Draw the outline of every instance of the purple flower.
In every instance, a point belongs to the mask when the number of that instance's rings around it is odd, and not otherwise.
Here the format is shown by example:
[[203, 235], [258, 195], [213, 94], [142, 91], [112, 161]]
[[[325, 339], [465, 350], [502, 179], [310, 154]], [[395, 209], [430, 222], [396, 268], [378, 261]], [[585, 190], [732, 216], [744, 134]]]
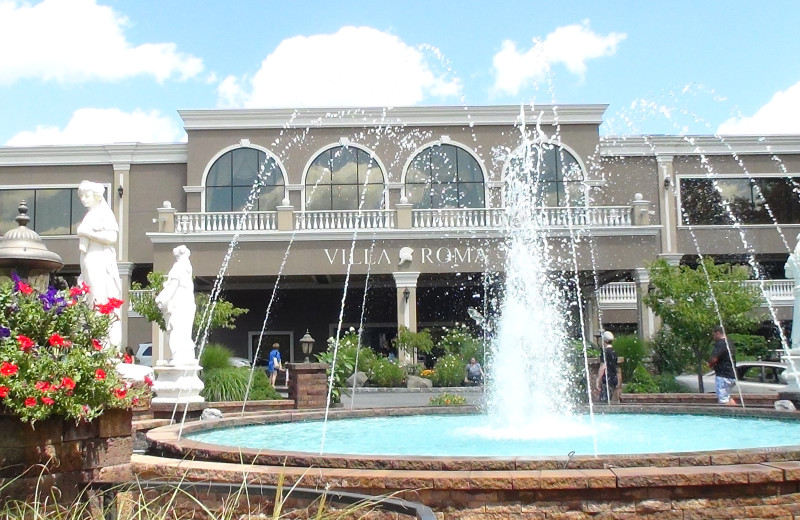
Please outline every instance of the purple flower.
[[54, 306], [58, 307], [57, 312], [60, 312], [60, 307], [64, 307], [65, 303], [63, 296], [59, 296], [58, 291], [53, 287], [49, 287], [47, 292], [38, 296], [42, 303], [44, 310], [49, 310]]
[[11, 276], [15, 286], [21, 281], [21, 279], [14, 270], [13, 272], [12, 270]]
[[10, 337], [11, 333], [10, 329], [9, 328], [4, 326], [0, 326], [0, 338]]

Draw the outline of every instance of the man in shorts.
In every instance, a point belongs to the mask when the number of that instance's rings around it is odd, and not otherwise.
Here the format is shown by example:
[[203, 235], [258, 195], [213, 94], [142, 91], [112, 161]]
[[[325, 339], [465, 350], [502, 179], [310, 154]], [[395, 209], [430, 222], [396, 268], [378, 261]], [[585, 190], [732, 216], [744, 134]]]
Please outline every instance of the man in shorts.
[[714, 370], [715, 374], [716, 392], [718, 403], [728, 406], [738, 406], [737, 402], [730, 394], [731, 388], [735, 385], [736, 379], [734, 370], [735, 364], [735, 351], [733, 343], [727, 338], [722, 327], [718, 326], [713, 329], [712, 336], [714, 341], [714, 345], [712, 353], [708, 363]]

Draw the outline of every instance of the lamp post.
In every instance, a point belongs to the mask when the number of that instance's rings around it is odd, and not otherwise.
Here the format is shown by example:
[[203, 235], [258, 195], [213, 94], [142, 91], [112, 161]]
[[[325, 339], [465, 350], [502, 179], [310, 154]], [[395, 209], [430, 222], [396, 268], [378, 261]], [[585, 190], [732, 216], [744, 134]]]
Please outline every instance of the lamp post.
[[305, 356], [304, 363], [310, 363], [309, 356], [312, 352], [315, 341], [310, 335], [308, 329], [305, 334], [300, 340], [301, 347], [302, 351]]

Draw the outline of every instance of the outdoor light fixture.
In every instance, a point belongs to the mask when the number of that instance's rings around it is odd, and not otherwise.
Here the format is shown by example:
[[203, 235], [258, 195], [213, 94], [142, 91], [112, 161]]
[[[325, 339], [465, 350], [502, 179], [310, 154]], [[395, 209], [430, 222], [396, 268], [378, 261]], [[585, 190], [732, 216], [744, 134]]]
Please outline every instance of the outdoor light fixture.
[[124, 189], [122, 185], [121, 185], [117, 188], [117, 192], [119, 196], [119, 198], [122, 198], [124, 193]]
[[409, 300], [410, 294], [410, 290], [406, 287], [403, 292], [404, 301], [406, 304]]
[[669, 188], [671, 182], [669, 177], [665, 177], [663, 183], [665, 188]]
[[312, 352], [315, 341], [310, 335], [308, 329], [307, 331], [300, 341], [302, 351], [305, 356], [304, 363], [310, 363], [309, 356]]

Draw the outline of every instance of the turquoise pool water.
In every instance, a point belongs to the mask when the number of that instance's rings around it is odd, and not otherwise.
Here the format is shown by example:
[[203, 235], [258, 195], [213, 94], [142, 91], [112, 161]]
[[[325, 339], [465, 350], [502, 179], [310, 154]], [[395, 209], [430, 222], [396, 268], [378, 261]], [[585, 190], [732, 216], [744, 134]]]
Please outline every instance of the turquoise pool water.
[[190, 439], [227, 446], [314, 453], [377, 455], [510, 457], [517, 456], [562, 456], [574, 451], [576, 455], [639, 454], [787, 446], [800, 444], [800, 421], [787, 421], [772, 419], [690, 415], [628, 414], [595, 415], [593, 422], [589, 416], [578, 416], [568, 421], [561, 419], [546, 419], [509, 427], [493, 426], [486, 415], [432, 415], [329, 420], [325, 428], [323, 445], [323, 422], [315, 421], [234, 427], [186, 435]]

